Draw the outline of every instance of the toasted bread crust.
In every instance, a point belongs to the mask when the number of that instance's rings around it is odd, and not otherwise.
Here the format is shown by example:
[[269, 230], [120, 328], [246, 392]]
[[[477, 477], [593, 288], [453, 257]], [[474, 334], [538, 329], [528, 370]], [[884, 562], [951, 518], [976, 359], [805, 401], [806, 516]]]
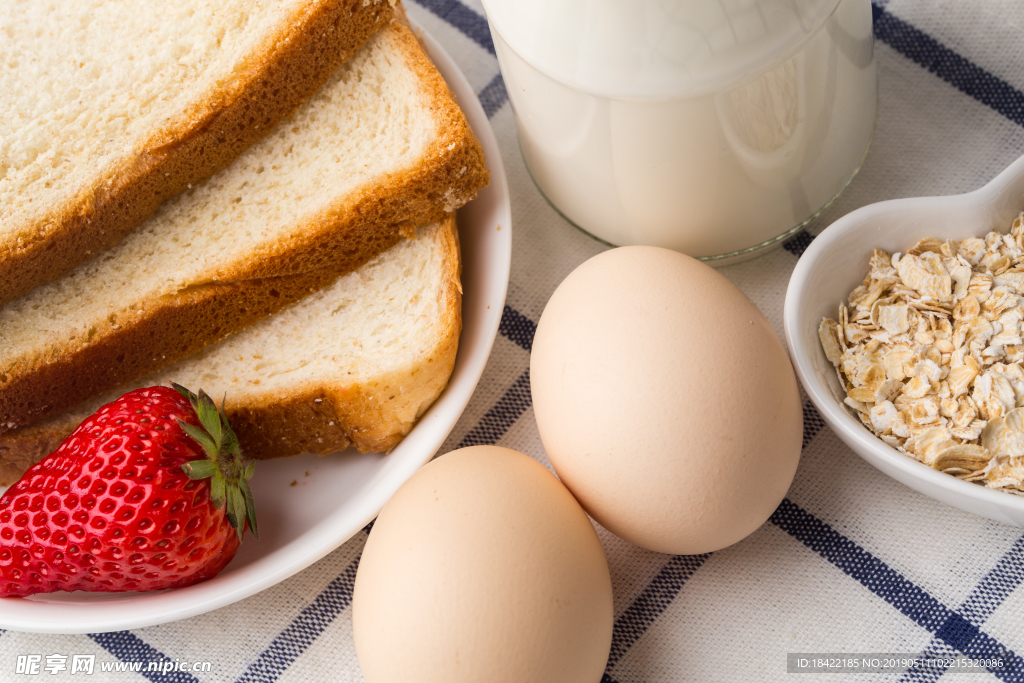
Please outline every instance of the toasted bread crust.
[[323, 454], [340, 450], [352, 445], [362, 452], [387, 452], [396, 446], [444, 389], [454, 366], [462, 324], [461, 313], [460, 255], [454, 219], [444, 221], [445, 276], [446, 306], [432, 352], [413, 366], [375, 377], [371, 383], [340, 385], [318, 383], [297, 387], [287, 395], [265, 395], [241, 405], [227, 405], [229, 418], [248, 456], [260, 459], [297, 455], [305, 452]]
[[409, 65], [426, 84], [441, 136], [426, 149], [419, 165], [389, 175], [383, 182], [368, 183], [317, 216], [309, 217], [293, 239], [277, 244], [274, 251], [236, 263], [221, 272], [210, 273], [211, 283], [155, 301], [145, 310], [107, 325], [76, 347], [63, 349], [30, 367], [17, 368], [0, 379], [0, 434], [46, 417], [110, 389], [143, 376], [251, 324], [353, 270], [397, 242], [415, 226], [437, 222], [474, 196], [489, 180], [482, 149], [444, 81], [417, 44], [410, 30], [396, 21], [388, 25]]
[[240, 71], [241, 76], [153, 133], [136, 154], [114, 169], [109, 183], [97, 173], [94, 186], [83, 188], [72, 203], [54, 207], [49, 214], [37, 218], [32, 241], [4, 245], [0, 266], [0, 304], [12, 301], [38, 285], [69, 272], [91, 254], [111, 247], [149, 217], [162, 202], [228, 166], [238, 155], [262, 137], [320, 87], [338, 66], [354, 54], [376, 30], [389, 21], [394, 13], [389, 2], [364, 4], [362, 0], [324, 0], [306, 4], [287, 23], [288, 31], [265, 42]]
[[9, 486], [17, 481], [28, 468], [55, 450], [59, 445], [73, 430], [76, 424], [55, 424], [47, 423], [21, 430], [11, 434], [10, 438], [0, 437], [0, 486]]
[[[303, 453], [327, 453], [342, 450], [352, 445], [363, 452], [385, 452], [396, 446], [445, 388], [455, 363], [461, 326], [461, 260], [454, 216], [442, 221], [439, 237], [445, 252], [445, 266], [443, 287], [446, 304], [432, 351], [411, 366], [377, 377], [371, 382], [343, 386], [327, 382], [300, 386], [286, 394], [250, 395], [241, 402], [228, 400], [226, 410], [245, 454], [258, 459], [291, 456]], [[11, 485], [30, 466], [52, 452], [78, 425], [76, 420], [59, 416], [0, 435], [0, 486]]]

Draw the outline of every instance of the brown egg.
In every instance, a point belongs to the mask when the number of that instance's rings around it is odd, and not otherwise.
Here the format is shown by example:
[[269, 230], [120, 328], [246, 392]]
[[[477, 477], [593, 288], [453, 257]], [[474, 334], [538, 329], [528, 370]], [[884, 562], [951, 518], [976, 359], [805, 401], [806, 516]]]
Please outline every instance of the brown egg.
[[540, 464], [519, 452], [493, 446], [479, 446], [456, 450], [429, 463], [406, 482], [385, 506], [375, 523], [360, 560], [353, 597], [353, 630], [359, 664], [368, 683], [524, 683], [597, 683], [601, 679], [610, 648], [612, 628], [612, 592], [607, 560], [592, 524], [567, 489]]
[[560, 479], [592, 517], [615, 534], [642, 547], [666, 553], [685, 554], [711, 552], [739, 541], [760, 526], [780, 503], [795, 475], [802, 441], [802, 410], [797, 383], [788, 356], [769, 322], [740, 290], [710, 267], [677, 252], [653, 247], [625, 247], [604, 252], [581, 265], [563, 281], [551, 298], [538, 325], [531, 357], [532, 396], [541, 439]]

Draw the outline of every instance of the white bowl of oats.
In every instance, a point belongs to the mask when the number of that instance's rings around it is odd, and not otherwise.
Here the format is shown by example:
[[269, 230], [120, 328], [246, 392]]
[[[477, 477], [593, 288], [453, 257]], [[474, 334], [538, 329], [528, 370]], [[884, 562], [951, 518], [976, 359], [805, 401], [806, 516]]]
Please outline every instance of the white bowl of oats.
[[806, 392], [832, 430], [862, 458], [907, 486], [945, 503], [1000, 522], [1024, 527], [1024, 256], [1024, 156], [981, 189], [963, 195], [895, 200], [862, 207], [835, 222], [813, 241], [796, 266], [787, 290], [784, 317], [786, 341], [798, 376]]

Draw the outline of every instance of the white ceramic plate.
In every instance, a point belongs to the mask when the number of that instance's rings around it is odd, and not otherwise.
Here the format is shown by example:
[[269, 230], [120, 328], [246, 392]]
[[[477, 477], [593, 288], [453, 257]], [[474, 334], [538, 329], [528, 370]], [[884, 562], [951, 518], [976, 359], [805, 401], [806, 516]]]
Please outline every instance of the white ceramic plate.
[[1005, 233], [1024, 206], [1024, 156], [982, 188], [962, 195], [894, 200], [865, 206], [839, 219], [819, 235], [804, 252], [790, 280], [785, 303], [784, 320], [787, 343], [800, 382], [828, 425], [848, 446], [875, 467], [913, 489], [957, 508], [1008, 524], [1024, 527], [1024, 497], [985, 488], [935, 470], [884, 444], [841, 404], [844, 394], [831, 363], [826, 359], [816, 332], [822, 317], [836, 318], [838, 306], [864, 278], [873, 247], [892, 252], [904, 252], [924, 237], [960, 240], [970, 236], [983, 236], [992, 229]]
[[418, 29], [431, 57], [454, 93], [483, 146], [491, 174], [490, 185], [458, 213], [463, 263], [463, 326], [457, 360], [447, 389], [404, 440], [389, 454], [360, 454], [353, 450], [323, 457], [305, 456], [261, 462], [252, 486], [259, 505], [260, 539], [247, 536], [235, 558], [218, 577], [203, 583], [178, 590], [153, 593], [59, 593], [3, 600], [0, 609], [0, 629], [52, 633], [91, 633], [139, 628], [191, 617], [228, 605], [274, 585], [321, 559], [370, 522], [402, 483], [434, 455], [462, 413], [479, 380], [498, 330], [509, 278], [511, 249], [511, 217], [508, 188], [499, 150], [487, 118], [470, 84], [441, 46], [422, 29]]

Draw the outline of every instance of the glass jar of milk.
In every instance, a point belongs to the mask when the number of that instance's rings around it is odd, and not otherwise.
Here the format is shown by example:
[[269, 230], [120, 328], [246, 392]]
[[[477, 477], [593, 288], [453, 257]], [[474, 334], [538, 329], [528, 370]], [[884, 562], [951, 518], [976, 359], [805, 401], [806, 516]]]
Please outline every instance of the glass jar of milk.
[[856, 173], [870, 144], [876, 116], [877, 93], [870, 0], [483, 0], [500, 66], [517, 124], [522, 153], [533, 179], [550, 202], [573, 224], [611, 245], [657, 245], [719, 263], [741, 260], [780, 242], [810, 222], [831, 203]]

